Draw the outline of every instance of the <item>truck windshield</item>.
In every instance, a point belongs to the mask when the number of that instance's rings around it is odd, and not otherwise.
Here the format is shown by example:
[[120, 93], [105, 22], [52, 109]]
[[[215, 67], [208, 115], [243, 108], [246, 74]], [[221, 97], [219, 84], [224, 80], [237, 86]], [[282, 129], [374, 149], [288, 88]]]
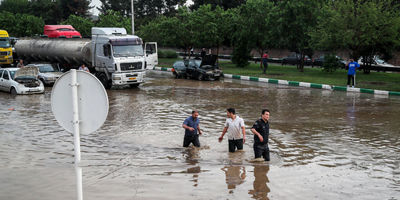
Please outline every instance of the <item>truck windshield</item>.
[[6, 48], [11, 47], [10, 41], [9, 38], [0, 38], [0, 47], [2, 48]]
[[143, 56], [144, 54], [143, 50], [142, 45], [130, 45], [118, 46], [114, 45], [113, 48], [113, 53], [115, 57], [121, 57], [138, 56]]

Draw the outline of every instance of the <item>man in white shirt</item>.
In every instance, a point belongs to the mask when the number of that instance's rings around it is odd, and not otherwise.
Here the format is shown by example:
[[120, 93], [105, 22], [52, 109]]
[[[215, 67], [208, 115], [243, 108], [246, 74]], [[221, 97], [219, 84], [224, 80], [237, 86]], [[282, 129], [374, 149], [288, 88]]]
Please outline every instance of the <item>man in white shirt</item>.
[[243, 149], [243, 145], [245, 142], [245, 137], [246, 139], [245, 133], [245, 129], [244, 120], [235, 114], [235, 109], [233, 108], [228, 108], [227, 111], [227, 116], [228, 118], [226, 119], [225, 126], [222, 132], [222, 134], [219, 138], [219, 142], [221, 142], [226, 132], [228, 132], [229, 152], [235, 152], [236, 148], [238, 149], [236, 150], [241, 150]]

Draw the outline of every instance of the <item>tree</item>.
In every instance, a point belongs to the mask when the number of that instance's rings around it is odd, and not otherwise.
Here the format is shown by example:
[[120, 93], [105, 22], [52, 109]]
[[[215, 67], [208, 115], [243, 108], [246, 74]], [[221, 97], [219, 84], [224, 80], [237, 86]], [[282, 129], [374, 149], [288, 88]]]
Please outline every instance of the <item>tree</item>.
[[16, 14], [19, 13], [24, 13], [26, 14], [30, 12], [29, 5], [29, 1], [27, 0], [4, 0], [0, 2], [0, 11], [5, 11]]
[[72, 0], [74, 1], [68, 0], [58, 0], [59, 4], [59, 8], [61, 9], [62, 13], [62, 19], [66, 19], [72, 14], [83, 17], [88, 17], [89, 15], [89, 9], [93, 8], [88, 5], [90, 5], [90, 1], [88, 0]]
[[79, 32], [81, 33], [82, 37], [90, 37], [91, 35], [91, 29], [94, 25], [94, 21], [93, 23], [90, 19], [74, 15], [70, 15], [67, 20], [64, 21], [59, 24], [71, 25]]
[[4, 12], [0, 12], [0, 24], [2, 24], [2, 29], [4, 29], [8, 31], [11, 36], [18, 37], [22, 37], [38, 35], [43, 34], [44, 21], [40, 18], [36, 17], [32, 15], [22, 14], [14, 14], [10, 12], [8, 12], [2, 11]]
[[[345, 0], [343, 1], [334, 1], [329, 3], [323, 8], [324, 14], [318, 20], [318, 25], [315, 30], [311, 34], [314, 45], [320, 49], [325, 49], [329, 48], [334, 50], [341, 49], [348, 49], [352, 52], [350, 56], [356, 60], [363, 55], [365, 61], [372, 60], [373, 56], [380, 54], [384, 56], [390, 56], [391, 52], [400, 44], [400, 17], [398, 10], [398, 6], [393, 6], [393, 1], [385, 1]], [[364, 73], [369, 73], [369, 67], [370, 63], [365, 63], [368, 64], [364, 68]]]
[[61, 7], [60, 9], [59, 4], [57, 1], [49, 0], [30, 0], [29, 9], [29, 14], [39, 17], [40, 17], [44, 20], [46, 24], [58, 24], [60, 21], [62, 17], [61, 12]]
[[115, 11], [110, 10], [105, 14], [103, 14], [99, 15], [99, 19], [96, 24], [96, 26], [101, 27], [123, 27], [128, 31], [126, 32], [131, 33], [131, 20], [128, 18], [123, 17], [120, 13]]
[[202, 6], [202, 5], [206, 5], [209, 4], [214, 8], [216, 8], [218, 6], [219, 6], [225, 10], [227, 10], [231, 8], [235, 8], [245, 3], [247, 1], [245, 0], [193, 0], [193, 3], [191, 7], [189, 7], [193, 10], [196, 10]]
[[[251, 48], [257, 49], [259, 54], [262, 55], [268, 49], [279, 46], [278, 38], [273, 38], [276, 25], [274, 20], [272, 18], [272, 14], [275, 9], [274, 8], [275, 5], [272, 2], [263, 0], [248, 0], [246, 3], [241, 5], [239, 9], [241, 21], [239, 25], [242, 27], [238, 29], [237, 32], [242, 32], [240, 35], [247, 38], [242, 38], [249, 40], [249, 44]], [[262, 67], [262, 62], [260, 62], [260, 67]]]
[[276, 38], [280, 38], [279, 42], [281, 43], [283, 47], [300, 54], [301, 61], [298, 68], [302, 73], [304, 70], [304, 59], [306, 54], [312, 57], [313, 50], [310, 41], [310, 32], [316, 27], [317, 23], [317, 17], [319, 14], [321, 6], [318, 0], [307, 0], [297, 1], [283, 0], [278, 2], [273, 12], [275, 16], [272, 17], [277, 20], [275, 31]]

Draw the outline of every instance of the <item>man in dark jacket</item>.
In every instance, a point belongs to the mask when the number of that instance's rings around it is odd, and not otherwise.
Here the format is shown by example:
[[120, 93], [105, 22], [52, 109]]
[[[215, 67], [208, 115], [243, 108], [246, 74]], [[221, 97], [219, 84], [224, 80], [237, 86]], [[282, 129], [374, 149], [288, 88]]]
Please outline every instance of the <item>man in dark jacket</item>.
[[254, 135], [254, 143], [253, 147], [256, 160], [258, 158], [259, 158], [263, 157], [265, 161], [270, 161], [269, 149], [268, 145], [269, 129], [269, 123], [270, 111], [267, 109], [263, 109], [261, 113], [261, 118], [256, 121], [253, 126], [251, 130]]

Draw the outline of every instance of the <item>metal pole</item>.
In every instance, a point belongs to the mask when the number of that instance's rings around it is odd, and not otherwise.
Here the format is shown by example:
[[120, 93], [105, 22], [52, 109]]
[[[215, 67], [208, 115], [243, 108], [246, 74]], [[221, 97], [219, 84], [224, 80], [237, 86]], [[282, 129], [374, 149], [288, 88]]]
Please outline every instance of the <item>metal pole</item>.
[[134, 28], [134, 7], [133, 0], [131, 0], [131, 11], [132, 25], [132, 34], [133, 36], [135, 31]]
[[78, 88], [79, 84], [77, 82], [77, 72], [74, 68], [71, 71], [71, 79], [72, 97], [73, 117], [73, 121], [72, 121], [74, 129], [74, 139], [75, 161], [75, 166], [77, 178], [76, 180], [77, 186], [77, 200], [81, 200], [83, 199], [82, 190], [82, 170], [79, 166], [81, 160], [80, 149], [80, 134], [79, 117], [78, 96]]

